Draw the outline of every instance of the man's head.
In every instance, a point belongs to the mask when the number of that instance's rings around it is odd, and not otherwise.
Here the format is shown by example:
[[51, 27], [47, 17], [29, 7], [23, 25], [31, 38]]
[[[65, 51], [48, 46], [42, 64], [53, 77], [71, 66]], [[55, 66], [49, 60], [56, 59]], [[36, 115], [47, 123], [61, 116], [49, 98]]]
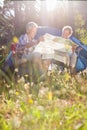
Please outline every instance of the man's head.
[[62, 37], [67, 39], [68, 38], [72, 35], [73, 31], [71, 26], [64, 26], [62, 30]]
[[33, 39], [35, 36], [37, 32], [38, 25], [34, 22], [29, 22], [26, 26], [26, 32], [31, 39]]

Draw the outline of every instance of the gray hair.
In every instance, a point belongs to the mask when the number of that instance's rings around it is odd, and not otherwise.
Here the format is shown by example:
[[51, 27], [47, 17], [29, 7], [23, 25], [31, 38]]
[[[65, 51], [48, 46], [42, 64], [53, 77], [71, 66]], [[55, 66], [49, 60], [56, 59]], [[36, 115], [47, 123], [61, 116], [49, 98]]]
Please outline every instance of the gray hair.
[[62, 30], [62, 32], [66, 30], [70, 30], [69, 31], [72, 35], [73, 31], [73, 30], [71, 26], [64, 26]]
[[29, 22], [28, 24], [27, 22], [26, 28], [26, 32], [27, 32], [33, 28], [34, 27], [36, 27], [37, 29], [38, 25], [34, 22]]

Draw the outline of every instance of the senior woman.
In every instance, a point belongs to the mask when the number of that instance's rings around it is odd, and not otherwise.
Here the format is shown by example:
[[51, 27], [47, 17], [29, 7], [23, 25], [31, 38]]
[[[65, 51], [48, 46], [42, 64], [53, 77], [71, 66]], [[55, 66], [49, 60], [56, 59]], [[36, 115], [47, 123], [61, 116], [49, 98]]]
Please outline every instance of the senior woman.
[[[77, 59], [77, 56], [75, 52], [77, 45], [74, 43], [72, 46], [72, 51], [69, 55], [70, 59], [70, 65], [69, 63], [71, 74], [75, 74], [76, 72], [75, 67]], [[62, 37], [66, 39], [69, 39], [73, 33], [73, 30], [71, 26], [64, 26], [62, 30]]]
[[[72, 74], [76, 73], [75, 67], [77, 58], [77, 56], [75, 52], [76, 44], [69, 39], [73, 33], [72, 27], [70, 26], [64, 26], [62, 29], [62, 33], [60, 38], [61, 38], [59, 42], [62, 43], [66, 44], [65, 45], [65, 50], [64, 51], [67, 53], [64, 53], [64, 57], [66, 57], [66, 62], [67, 66], [71, 67], [70, 68], [70, 73]], [[59, 64], [58, 65], [62, 71], [64, 67], [65, 62], [64, 64], [65, 60], [64, 62], [62, 58], [59, 60], [62, 62], [58, 62], [58, 58], [56, 61], [55, 59], [55, 57], [52, 62], [55, 64]], [[59, 41], [57, 39], [59, 38], [54, 38], [54, 41], [57, 42]], [[60, 52], [63, 54], [63, 50]]]

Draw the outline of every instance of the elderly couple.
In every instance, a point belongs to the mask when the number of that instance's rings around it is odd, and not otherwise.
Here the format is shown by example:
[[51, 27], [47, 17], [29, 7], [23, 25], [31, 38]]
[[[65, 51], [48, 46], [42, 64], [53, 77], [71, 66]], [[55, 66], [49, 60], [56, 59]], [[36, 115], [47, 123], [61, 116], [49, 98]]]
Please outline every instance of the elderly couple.
[[[38, 26], [37, 24], [33, 22], [29, 22], [26, 26], [26, 32], [25, 34], [20, 36], [18, 45], [17, 46], [18, 58], [19, 64], [18, 62], [19, 66], [19, 69], [21, 72], [20, 67], [21, 64], [19, 63], [27, 63], [29, 61], [30, 64], [31, 62], [30, 66], [32, 66], [34, 63], [35, 65], [37, 68], [37, 69], [41, 74], [47, 71], [49, 67], [50, 63], [51, 65], [51, 60], [47, 59], [46, 60], [42, 60], [42, 54], [38, 53], [39, 52], [32, 53], [34, 49], [34, 48], [40, 41], [44, 41], [43, 35], [42, 37], [41, 37], [37, 40], [34, 39], [35, 36], [37, 32]], [[61, 37], [66, 39], [70, 39], [68, 38], [72, 35], [73, 31], [71, 27], [72, 26], [64, 26], [63, 30], [62, 28], [62, 33]], [[69, 64], [71, 68], [72, 66], [73, 70], [75, 68], [76, 60], [76, 55], [71, 55], [70, 53], [70, 64]], [[74, 49], [72, 49], [72, 54], [74, 54]], [[25, 73], [28, 71], [27, 69]], [[26, 67], [25, 68], [26, 70]]]

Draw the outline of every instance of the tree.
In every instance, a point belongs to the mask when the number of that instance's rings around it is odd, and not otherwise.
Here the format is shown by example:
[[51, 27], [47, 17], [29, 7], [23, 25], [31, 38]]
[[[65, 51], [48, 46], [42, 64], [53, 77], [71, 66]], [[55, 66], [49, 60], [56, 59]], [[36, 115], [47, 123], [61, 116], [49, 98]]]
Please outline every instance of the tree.
[[13, 34], [14, 36], [14, 18], [12, 10], [13, 6], [13, 4], [12, 3], [8, 1], [7, 3], [5, 0], [3, 7], [0, 7], [0, 35], [1, 33], [0, 38], [0, 44], [3, 44], [4, 42], [4, 44], [8, 42], [9, 42], [9, 40], [12, 36]]

